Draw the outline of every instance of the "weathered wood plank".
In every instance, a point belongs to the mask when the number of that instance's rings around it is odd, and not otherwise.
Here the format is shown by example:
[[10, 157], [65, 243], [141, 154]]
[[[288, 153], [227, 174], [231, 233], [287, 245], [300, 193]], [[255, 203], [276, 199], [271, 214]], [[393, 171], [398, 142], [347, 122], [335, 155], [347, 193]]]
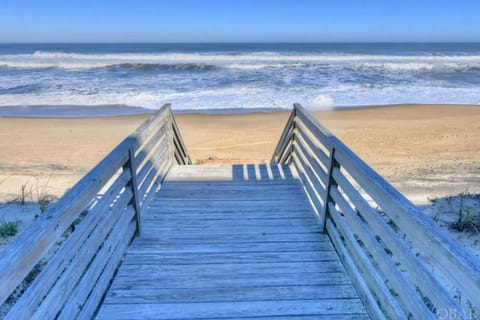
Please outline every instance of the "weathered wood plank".
[[[304, 144], [305, 143], [301, 137], [302, 136], [298, 136], [298, 139], [296, 139], [294, 144], [298, 154], [302, 157], [302, 162], [306, 164], [311, 170], [313, 174], [312, 177], [318, 182], [321, 187], [325, 190], [328, 183], [328, 169], [327, 171], [322, 167], [320, 165], [317, 159], [313, 156], [311, 154], [306, 148]], [[329, 161], [326, 165], [327, 169], [329, 166]]]
[[268, 208], [271, 206], [284, 209], [294, 209], [298, 207], [308, 210], [309, 204], [307, 199], [287, 200], [280, 199], [276, 200], [270, 200], [256, 199], [249, 201], [244, 201], [232, 199], [230, 200], [199, 200], [198, 202], [177, 200], [169, 199], [169, 200], [150, 202], [150, 208], [172, 206], [180, 209], [189, 208], [198, 208], [200, 207], [204, 210], [208, 210], [216, 208], [226, 208], [226, 209], [234, 207], [249, 208], [258, 208], [258, 210], [262, 210], [262, 208]]
[[327, 314], [333, 315], [337, 314], [356, 314], [366, 312], [363, 306], [359, 299], [326, 299], [324, 300], [295, 300], [273, 301], [253, 301], [232, 303], [228, 302], [207, 303], [157, 304], [138, 304], [104, 305], [100, 311], [97, 319], [108, 319], [112, 318], [119, 319], [173, 319], [198, 318], [226, 317], [255, 316], [271, 316]]
[[287, 226], [289, 227], [281, 226], [249, 226], [241, 227], [233, 226], [228, 228], [222, 227], [213, 228], [198, 226], [200, 227], [188, 226], [171, 227], [153, 226], [149, 226], [144, 228], [145, 233], [148, 234], [154, 232], [159, 232], [167, 234], [171, 236], [183, 233], [188, 233], [192, 235], [197, 234], [204, 234], [207, 232], [212, 235], [239, 234], [251, 234], [278, 233], [291, 232], [289, 233], [310, 232], [315, 232], [320, 233], [324, 230], [318, 225], [311, 226]]
[[283, 262], [322, 261], [338, 261], [338, 258], [334, 252], [330, 251], [324, 251], [320, 252], [316, 251], [290, 252], [259, 252], [237, 253], [183, 253], [179, 254], [173, 253], [166, 253], [158, 251], [145, 252], [133, 252], [129, 251], [124, 262], [126, 264], [185, 264], [208, 263], [216, 264], [231, 263], [274, 262]]
[[288, 230], [279, 233], [265, 232], [254, 234], [209, 234], [201, 233], [189, 234], [185, 233], [171, 234], [163, 234], [155, 231], [149, 232], [149, 229], [144, 229], [144, 232], [141, 237], [147, 241], [156, 241], [172, 243], [229, 243], [236, 242], [234, 243], [279, 242], [283, 242], [287, 241], [292, 242], [302, 242], [315, 241], [322, 238], [325, 235], [317, 232], [288, 233]]
[[132, 134], [133, 137], [136, 138], [136, 142], [133, 148], [137, 150], [141, 145], [145, 143], [160, 126], [163, 121], [168, 117], [171, 112], [171, 104], [165, 104], [154, 114], [137, 128]]
[[[157, 220], [156, 223], [159, 223], [163, 221], [183, 221], [186, 223], [195, 223], [195, 221], [226, 220], [230, 221], [230, 223], [234, 223], [239, 220], [257, 220], [260, 225], [263, 223], [274, 223], [273, 220], [291, 220], [294, 224], [296, 220], [313, 219], [317, 216], [301, 210], [291, 210], [283, 212], [279, 212], [278, 210], [269, 210], [259, 211], [255, 209], [253, 210], [242, 210], [242, 209], [218, 211], [197, 211], [193, 209], [189, 211], [171, 209], [168, 211], [162, 210], [161, 212], [157, 211], [148, 210], [146, 214], [146, 220]], [[154, 223], [154, 221], [149, 222]]]
[[[154, 275], [161, 275], [165, 277], [171, 277], [179, 275], [195, 275], [199, 274], [208, 275], [218, 275], [218, 269], [228, 270], [230, 274], [255, 274], [260, 277], [264, 274], [281, 274], [285, 275], [293, 273], [301, 274], [306, 273], [340, 273], [344, 271], [343, 266], [337, 261], [315, 261], [313, 262], [285, 262], [263, 263], [245, 263], [241, 264], [233, 263], [226, 263], [220, 266], [214, 266], [208, 263], [202, 264], [196, 264], [177, 266], [179, 265], [165, 265], [147, 264], [143, 265], [137, 264], [123, 264], [119, 270], [119, 275], [124, 275], [135, 274], [135, 276], [146, 277]], [[249, 283], [244, 283], [243, 286], [249, 286]]]
[[[306, 226], [319, 225], [318, 221], [314, 217], [307, 219], [261, 219], [263, 220], [255, 219], [245, 219], [241, 220], [237, 219], [234, 221], [235, 228], [246, 227], [255, 227], [260, 226], [271, 227]], [[173, 228], [192, 227], [196, 229], [199, 228], [223, 228], [230, 229], [232, 225], [232, 220], [201, 220], [197, 219], [190, 221], [173, 220], [171, 219], [161, 221], [158, 219], [146, 219], [145, 224], [152, 224], [157, 223], [161, 224], [161, 228]]]
[[167, 253], [236, 253], [259, 252], [286, 252], [319, 251], [331, 251], [332, 249], [331, 244], [327, 242], [306, 242], [260, 243], [220, 244], [186, 244], [182, 245], [174, 244], [144, 244], [136, 242], [134, 247], [131, 248], [129, 252], [134, 253], [138, 253], [151, 251], [156, 252], [160, 251]]
[[297, 112], [297, 117], [304, 125], [322, 144], [327, 150], [331, 150], [332, 144], [331, 140], [330, 140], [333, 135], [325, 128], [318, 123], [300, 104], [295, 104], [295, 108]]
[[[312, 208], [314, 210], [316, 218], [319, 218], [319, 210], [324, 205], [320, 201], [319, 196], [313, 187], [306, 173], [301, 166], [301, 164], [297, 156], [294, 153], [292, 156], [293, 161], [293, 165], [296, 169], [298, 174], [303, 182], [303, 185], [307, 198], [311, 204]], [[324, 222], [319, 219], [320, 223]], [[322, 225], [323, 228], [323, 224]]]
[[[158, 288], [165, 289], [171, 289], [173, 293], [177, 289], [200, 288], [227, 288], [250, 287], [293, 286], [311, 286], [352, 284], [345, 272], [317, 273], [306, 273], [300, 274], [296, 273], [282, 274], [240, 274], [233, 277], [227, 269], [218, 268], [218, 274], [211, 275], [207, 274], [191, 275], [177, 275], [173, 278], [160, 275], [136, 276], [125, 277], [117, 276], [112, 283], [111, 290], [149, 290]], [[228, 300], [228, 295], [223, 299]]]
[[[324, 199], [326, 192], [326, 186], [325, 181], [322, 181], [315, 172], [311, 165], [305, 157], [301, 150], [299, 150], [299, 147], [296, 142], [294, 145], [294, 158], [298, 162], [296, 167], [298, 172], [302, 171], [306, 176], [307, 180], [305, 180], [305, 176], [302, 180], [304, 183], [304, 187], [308, 183], [313, 191], [314, 189], [314, 194], [311, 194], [311, 197], [315, 196], [320, 199]], [[319, 210], [323, 205], [317, 207]]]
[[168, 123], [167, 119], [164, 119], [159, 128], [145, 145], [141, 146], [141, 148], [137, 151], [135, 159], [137, 163], [139, 168], [143, 167], [145, 161], [152, 152], [155, 146], [165, 139], [168, 128]]
[[108, 294], [107, 298], [109, 304], [157, 303], [159, 301], [166, 303], [173, 302], [177, 303], [192, 302], [200, 303], [205, 302], [214, 302], [225, 301], [226, 296], [231, 302], [242, 301], [273, 300], [299, 300], [346, 299], [358, 298], [356, 292], [352, 285], [340, 284], [332, 284], [330, 285], [304, 286], [273, 286], [222, 288], [208, 288], [168, 289], [128, 290], [111, 290]]
[[178, 190], [172, 191], [163, 190], [156, 198], [157, 201], [171, 200], [180, 199], [184, 201], [213, 200], [239, 200], [252, 201], [257, 199], [260, 200], [269, 200], [276, 196], [280, 199], [285, 200], [305, 200], [303, 192], [297, 188], [296, 190], [275, 192], [267, 189], [247, 190], [249, 189], [229, 191], [231, 190], [223, 190], [220, 192], [213, 192], [210, 190], [202, 190], [182, 191]]
[[297, 122], [297, 140], [301, 141], [301, 143], [306, 145], [310, 151], [309, 154], [314, 155], [318, 159], [319, 163], [322, 168], [322, 171], [327, 172], [327, 169], [329, 161], [329, 157], [325, 151], [320, 147], [321, 143], [319, 141], [314, 143], [315, 137], [307, 132], [305, 126], [302, 122]]

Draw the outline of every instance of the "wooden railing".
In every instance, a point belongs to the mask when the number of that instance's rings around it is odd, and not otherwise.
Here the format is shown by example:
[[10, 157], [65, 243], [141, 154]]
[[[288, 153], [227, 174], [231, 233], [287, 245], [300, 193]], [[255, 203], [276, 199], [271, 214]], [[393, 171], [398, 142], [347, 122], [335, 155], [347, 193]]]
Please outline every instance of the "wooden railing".
[[4, 319], [70, 319], [75, 318], [90, 319], [95, 312], [106, 291], [127, 247], [136, 233], [141, 232], [142, 209], [152, 191], [159, 185], [175, 160], [179, 164], [192, 164], [180, 135], [170, 105], [166, 105], [145, 122], [131, 135], [122, 142], [35, 222], [20, 234], [6, 247], [0, 253], [0, 306], [8, 299], [7, 305], [13, 305]]
[[273, 156], [272, 162], [292, 164], [303, 182], [305, 190], [321, 222], [324, 226], [361, 297], [373, 318], [410, 319], [474, 319], [480, 315], [480, 262], [468, 253], [447, 235], [409, 201], [310, 115], [303, 107], [296, 103]]

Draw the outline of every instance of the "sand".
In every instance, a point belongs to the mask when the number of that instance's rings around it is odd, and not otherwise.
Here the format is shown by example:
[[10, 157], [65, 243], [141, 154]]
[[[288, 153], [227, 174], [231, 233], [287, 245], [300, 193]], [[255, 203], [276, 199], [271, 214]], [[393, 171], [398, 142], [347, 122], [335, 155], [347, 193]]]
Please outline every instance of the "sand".
[[[480, 106], [438, 105], [400, 105], [396, 106], [314, 112], [315, 117], [348, 145], [379, 173], [414, 197], [416, 193], [427, 193], [438, 196], [461, 192], [468, 186], [471, 192], [477, 192], [480, 169]], [[128, 134], [132, 132], [148, 115], [114, 117], [61, 119], [0, 118], [0, 200], [9, 200], [19, 196], [22, 185], [27, 185], [27, 190], [35, 193], [36, 189], [42, 188], [59, 197]], [[195, 163], [216, 163], [261, 162], [269, 161], [288, 116], [287, 112], [230, 115], [212, 114], [178, 114], [177, 119], [187, 147]]]

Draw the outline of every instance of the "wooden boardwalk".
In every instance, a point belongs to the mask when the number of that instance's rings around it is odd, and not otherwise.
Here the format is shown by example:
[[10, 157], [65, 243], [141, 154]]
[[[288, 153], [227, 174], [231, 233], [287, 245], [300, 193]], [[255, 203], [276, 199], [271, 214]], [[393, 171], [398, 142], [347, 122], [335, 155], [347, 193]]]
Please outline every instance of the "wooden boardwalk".
[[219, 165], [193, 166], [171, 108], [167, 103], [118, 145], [32, 224], [0, 251], [0, 317], [7, 320], [28, 319], [247, 319], [432, 319], [475, 319], [480, 305], [480, 260], [472, 256], [307, 112], [302, 106], [295, 104], [282, 133], [269, 165]]
[[171, 169], [161, 187], [147, 206], [142, 233], [130, 246], [97, 315], [97, 319], [238, 319], [242, 318], [295, 319], [367, 319], [368, 315], [332, 245], [328, 236], [323, 233], [299, 180], [294, 177], [287, 166], [273, 165], [212, 165], [208, 166], [176, 166]]

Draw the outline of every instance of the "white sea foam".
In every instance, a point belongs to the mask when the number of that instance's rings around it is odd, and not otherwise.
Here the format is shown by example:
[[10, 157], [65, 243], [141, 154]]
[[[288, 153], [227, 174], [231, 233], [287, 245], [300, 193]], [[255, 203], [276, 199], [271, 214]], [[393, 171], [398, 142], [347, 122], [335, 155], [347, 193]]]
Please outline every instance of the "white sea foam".
[[480, 55], [392, 55], [314, 54], [267, 52], [228, 54], [224, 52], [214, 53], [151, 53], [87, 54], [38, 51], [32, 54], [0, 54], [0, 106], [19, 105], [122, 105], [139, 106], [155, 109], [167, 102], [172, 102], [175, 108], [188, 110], [238, 108], [287, 108], [297, 101], [312, 109], [324, 109], [336, 106], [348, 106], [399, 103], [469, 103], [480, 104]]
[[183, 92], [150, 90], [152, 91], [104, 92], [96, 94], [84, 94], [80, 92], [65, 91], [61, 93], [49, 92], [41, 94], [34, 93], [21, 95], [13, 94], [2, 95], [0, 99], [0, 106], [29, 105], [36, 105], [40, 104], [49, 105], [120, 105], [139, 106], [151, 109], [157, 109], [166, 102], [173, 103], [175, 110], [198, 110], [236, 108], [240, 109], [259, 108], [290, 108], [293, 102], [301, 102], [307, 109], [318, 110], [328, 109], [335, 106], [349, 106], [376, 105], [400, 103], [467, 103], [480, 104], [480, 90], [468, 88], [442, 88], [430, 86], [419, 87], [411, 86], [386, 86], [382, 88], [368, 88], [358, 85], [338, 85], [340, 86], [327, 87], [313, 91], [277, 90], [273, 88], [260, 88], [249, 86], [237, 86], [219, 89], [200, 89]]
[[304, 63], [310, 65], [317, 65], [328, 64], [344, 66], [371, 67], [386, 68], [398, 70], [414, 70], [431, 69], [436, 67], [455, 68], [480, 68], [480, 55], [471, 55], [467, 56], [461, 55], [435, 56], [422, 55], [408, 56], [382, 55], [314, 54], [287, 54], [268, 52], [236, 54], [185, 53], [103, 54], [88, 54], [38, 51], [32, 54], [0, 55], [0, 66], [16, 68], [52, 68], [75, 69], [85, 69], [105, 67], [112, 65], [127, 63], [149, 63], [154, 64], [189, 63], [198, 63], [222, 66], [226, 68], [252, 70], [264, 68], [297, 67]]

